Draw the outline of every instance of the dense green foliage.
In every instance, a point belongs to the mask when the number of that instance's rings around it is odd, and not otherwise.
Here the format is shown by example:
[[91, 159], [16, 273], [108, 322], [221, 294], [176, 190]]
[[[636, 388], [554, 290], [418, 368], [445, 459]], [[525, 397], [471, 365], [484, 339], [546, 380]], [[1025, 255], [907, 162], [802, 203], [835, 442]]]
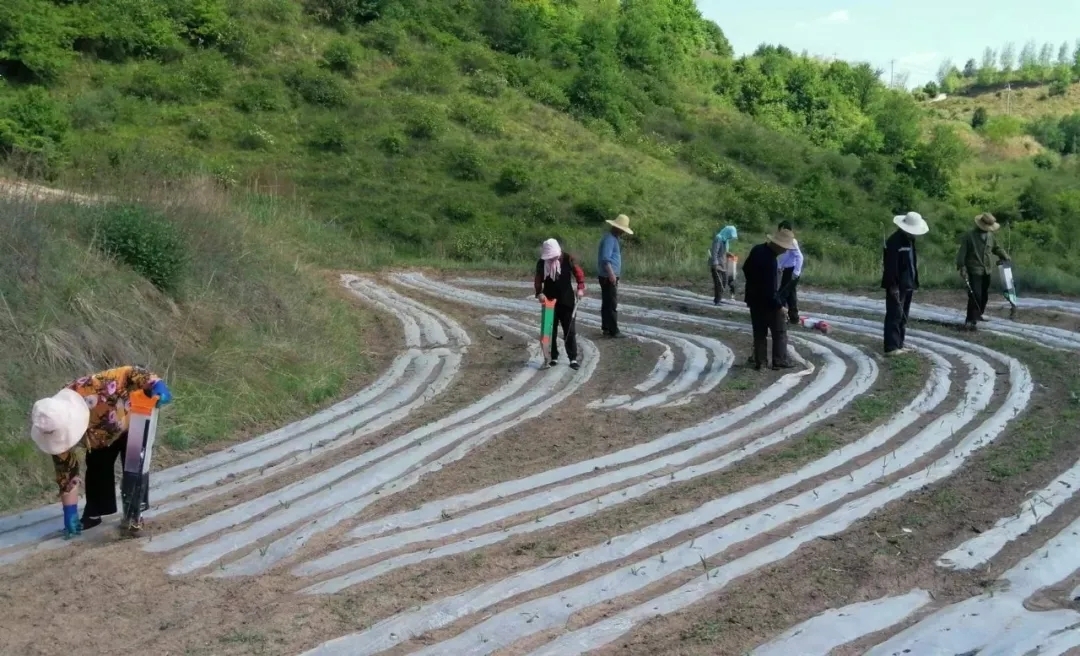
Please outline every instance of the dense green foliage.
[[944, 61], [939, 68], [936, 88], [946, 93], [955, 93], [972, 88], [984, 88], [998, 85], [1047, 83], [1051, 95], [1062, 95], [1069, 85], [1080, 80], [1080, 38], [1074, 44], [1067, 42], [1060, 44], [1044, 43], [1040, 48], [1034, 40], [1026, 42], [1018, 54], [1015, 42], [1007, 42], [999, 50], [987, 46], [980, 61], [970, 58], [962, 70], [958, 68], [949, 60]]
[[[957, 235], [985, 209], [1016, 220], [1014, 250], [1060, 281], [1080, 274], [1073, 260], [1046, 260], [1040, 246], [1045, 240], [1019, 206], [1030, 180], [1067, 175], [1072, 161], [1016, 162], [1005, 176], [991, 174], [950, 125], [929, 124], [912, 94], [884, 86], [870, 65], [816, 61], [779, 46], [763, 46], [750, 56], [736, 58], [720, 27], [701, 18], [692, 0], [91, 0], [15, 0], [0, 10], [0, 149], [12, 168], [81, 185], [133, 167], [168, 176], [196, 170], [210, 172], [220, 183], [273, 191], [299, 190], [320, 216], [384, 259], [449, 258], [473, 264], [528, 260], [540, 240], [555, 233], [575, 251], [591, 251], [600, 221], [622, 211], [633, 217], [638, 272], [656, 274], [699, 268], [711, 234], [726, 221], [756, 235], [783, 219], [793, 220], [811, 258], [836, 264], [844, 277], [871, 281], [891, 214], [919, 209], [936, 225], [927, 242], [928, 262], [948, 263]], [[1008, 139], [1017, 127], [993, 117], [981, 129], [988, 139]], [[824, 279], [827, 266], [808, 270]]]

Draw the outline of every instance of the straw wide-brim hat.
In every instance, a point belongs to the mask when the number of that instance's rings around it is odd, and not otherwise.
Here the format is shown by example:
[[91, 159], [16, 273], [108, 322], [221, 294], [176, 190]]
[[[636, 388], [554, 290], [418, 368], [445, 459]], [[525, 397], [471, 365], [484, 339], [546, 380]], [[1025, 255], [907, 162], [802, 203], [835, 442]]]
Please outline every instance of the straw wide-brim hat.
[[607, 220], [606, 223], [611, 226], [629, 235], [634, 235], [633, 231], [629, 228], [629, 217], [625, 215], [619, 215], [613, 220]]
[[995, 232], [999, 230], [1000, 225], [992, 214], [988, 213], [984, 213], [975, 218], [975, 225], [981, 230], [989, 232]]
[[923, 217], [918, 212], [910, 212], [904, 215], [894, 217], [893, 223], [906, 233], [917, 236], [926, 234], [929, 230], [929, 226]]
[[794, 234], [791, 230], [785, 229], [779, 229], [774, 234], [766, 236], [767, 241], [776, 245], [786, 250], [792, 250], [795, 246], [795, 241]]
[[73, 390], [64, 389], [53, 396], [37, 401], [32, 408], [30, 436], [40, 450], [50, 455], [58, 455], [70, 450], [80, 441], [88, 428], [90, 416], [89, 409], [83, 397]]

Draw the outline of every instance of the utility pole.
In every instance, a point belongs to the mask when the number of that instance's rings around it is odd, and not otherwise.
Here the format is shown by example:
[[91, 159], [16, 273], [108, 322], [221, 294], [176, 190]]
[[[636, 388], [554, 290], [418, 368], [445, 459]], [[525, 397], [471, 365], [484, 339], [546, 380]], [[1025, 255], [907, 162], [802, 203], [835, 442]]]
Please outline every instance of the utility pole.
[[1011, 114], [1011, 96], [1012, 98], [1011, 82], [1006, 83], [1006, 92], [1007, 90], [1006, 99], [1006, 114], [1009, 115]]
[[891, 89], [894, 84], [894, 73], [895, 59], [890, 60], [890, 83], [889, 85]]

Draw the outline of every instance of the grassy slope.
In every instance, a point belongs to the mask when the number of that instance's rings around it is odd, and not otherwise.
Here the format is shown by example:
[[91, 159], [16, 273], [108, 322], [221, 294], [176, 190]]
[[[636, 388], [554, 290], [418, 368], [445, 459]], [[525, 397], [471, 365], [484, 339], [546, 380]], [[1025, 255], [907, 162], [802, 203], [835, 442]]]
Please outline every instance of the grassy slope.
[[103, 257], [93, 246], [93, 227], [107, 209], [60, 203], [39, 204], [24, 198], [0, 199], [0, 234], [4, 234], [5, 255], [0, 260], [0, 349], [6, 355], [0, 363], [0, 512], [55, 495], [50, 462], [26, 437], [26, 414], [34, 399], [51, 393], [76, 376], [123, 363], [140, 362], [167, 376], [177, 399], [168, 410], [158, 462], [168, 462], [242, 434], [256, 432], [305, 415], [354, 388], [370, 370], [369, 342], [379, 336], [370, 316], [335, 290], [325, 275], [302, 263], [306, 251], [335, 249], [333, 232], [291, 207], [258, 199], [229, 199], [197, 187], [168, 192], [167, 198], [185, 203], [166, 212], [166, 219], [185, 230], [191, 262], [178, 299], [166, 297], [128, 268]]

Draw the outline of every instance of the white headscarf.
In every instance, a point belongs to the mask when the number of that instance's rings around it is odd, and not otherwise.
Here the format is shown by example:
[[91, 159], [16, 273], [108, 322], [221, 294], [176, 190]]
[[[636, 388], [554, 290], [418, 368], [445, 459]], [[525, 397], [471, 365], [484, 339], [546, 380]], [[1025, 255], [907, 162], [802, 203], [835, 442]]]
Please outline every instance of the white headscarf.
[[557, 280], [561, 273], [561, 261], [562, 251], [558, 242], [554, 239], [547, 239], [542, 245], [541, 259], [544, 261], [544, 277], [553, 280]]

